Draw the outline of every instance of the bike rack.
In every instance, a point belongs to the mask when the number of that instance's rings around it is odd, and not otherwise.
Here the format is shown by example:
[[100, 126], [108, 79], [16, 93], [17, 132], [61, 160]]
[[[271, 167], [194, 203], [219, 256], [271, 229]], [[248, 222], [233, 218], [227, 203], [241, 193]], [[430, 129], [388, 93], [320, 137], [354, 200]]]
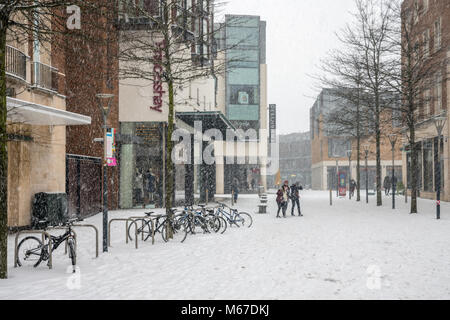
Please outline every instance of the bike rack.
[[[147, 216], [143, 216], [137, 217], [139, 216], [135, 216], [133, 217], [129, 217], [129, 219], [134, 221], [139, 219], [142, 220], [142, 227], [144, 227], [144, 220], [149, 220], [151, 224], [152, 232], [152, 244], [153, 246], [155, 242], [154, 235], [154, 231], [155, 227], [154, 224], [153, 219], [155, 219], [155, 217]], [[142, 231], [142, 239], [140, 240], [144, 241], [144, 234]], [[137, 225], [136, 226], [137, 228]], [[128, 227], [127, 228], [128, 230]]]
[[126, 223], [125, 233], [126, 237], [126, 242], [128, 245], [128, 235], [129, 237], [128, 230], [128, 222], [134, 223], [135, 225], [135, 247], [137, 250], [138, 246], [138, 241], [137, 232], [138, 228], [136, 222], [129, 218], [114, 218], [116, 219], [111, 219], [108, 224], [108, 244], [109, 248], [111, 245], [110, 241], [111, 237], [110, 235], [111, 231], [111, 223], [115, 221], [125, 221]]
[[[96, 247], [96, 257], [97, 259], [99, 255], [99, 251], [98, 234], [98, 230], [94, 225], [86, 224], [83, 224], [79, 225], [72, 225], [72, 227], [79, 227], [90, 228], [94, 229], [95, 233]], [[66, 242], [66, 249], [67, 247], [67, 240]]]
[[46, 235], [49, 240], [49, 260], [48, 265], [49, 269], [52, 269], [52, 240], [50, 236], [50, 234], [45, 231], [39, 230], [22, 230], [24, 231], [19, 231], [16, 235], [15, 240], [14, 261], [14, 265], [15, 269], [17, 267], [18, 251], [18, 239], [21, 234], [41, 234], [42, 238], [42, 242], [44, 246], [45, 244], [45, 237]]

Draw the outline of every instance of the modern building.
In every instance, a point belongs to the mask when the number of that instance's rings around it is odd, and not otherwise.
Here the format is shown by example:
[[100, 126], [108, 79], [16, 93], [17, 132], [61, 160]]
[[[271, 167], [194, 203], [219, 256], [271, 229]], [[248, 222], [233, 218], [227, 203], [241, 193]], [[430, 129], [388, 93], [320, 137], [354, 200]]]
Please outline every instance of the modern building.
[[[224, 186], [218, 185], [219, 192], [230, 193], [233, 180], [238, 180], [241, 192], [257, 191], [252, 186], [252, 181], [256, 181], [255, 185], [267, 188], [266, 167], [268, 151], [267, 142], [268, 133], [267, 118], [267, 74], [266, 51], [266, 22], [261, 20], [259, 16], [237, 15], [226, 15], [224, 23], [219, 25], [220, 31], [217, 35], [218, 50], [225, 49], [226, 70], [225, 75], [221, 75], [219, 82], [219, 104], [225, 107], [224, 113], [236, 129], [241, 131], [244, 136], [248, 136], [238, 149], [245, 150], [249, 153], [239, 155], [235, 157], [235, 164], [225, 163], [223, 168]], [[257, 158], [257, 162], [248, 160]], [[255, 135], [248, 134], [253, 131]]]
[[291, 183], [299, 182], [305, 189], [311, 187], [311, 145], [310, 134], [308, 131], [303, 133], [295, 133], [279, 136], [279, 164], [281, 181], [287, 180]]
[[[313, 106], [310, 110], [310, 122], [312, 173], [312, 188], [316, 190], [327, 190], [331, 189], [336, 190], [337, 178], [337, 172], [345, 173], [347, 186], [350, 175], [350, 163], [351, 161], [351, 177], [356, 180], [357, 168], [356, 164], [357, 154], [356, 138], [346, 135], [338, 135], [335, 131], [329, 129], [334, 125], [331, 123], [327, 123], [327, 114], [337, 108], [341, 108], [350, 102], [339, 96], [331, 89], [323, 89], [317, 98]], [[375, 141], [368, 135], [361, 140], [360, 157], [361, 161], [360, 165], [360, 186], [366, 186], [365, 155], [363, 149], [363, 145], [370, 145], [367, 173], [369, 189], [374, 190], [376, 182], [376, 164]], [[391, 175], [392, 169], [392, 147], [387, 137], [389, 132], [392, 132], [392, 126], [384, 131], [381, 141], [381, 182], [383, 183], [384, 178]], [[395, 149], [394, 164], [395, 175], [400, 182], [403, 178], [403, 174], [400, 148], [402, 143], [398, 142]], [[346, 152], [350, 150], [352, 151], [350, 161]]]
[[[167, 157], [166, 150], [166, 137], [169, 112], [167, 86], [156, 78], [159, 70], [163, 70], [159, 64], [140, 65], [147, 76], [154, 75], [153, 79], [142, 77], [123, 77], [119, 84], [119, 109], [120, 137], [118, 141], [120, 173], [120, 208], [142, 207], [147, 205], [162, 207], [165, 201], [165, 174]], [[217, 86], [217, 79], [213, 77], [201, 77], [187, 81], [180, 81], [175, 84], [174, 116], [177, 129], [187, 130], [193, 143], [194, 128], [196, 120], [202, 124], [201, 134], [210, 129], [218, 129], [224, 131], [232, 126], [222, 113], [216, 100]], [[198, 1], [181, 1], [177, 9], [171, 12], [171, 33], [183, 36], [178, 53], [186, 64], [176, 66], [188, 70], [194, 68], [211, 68], [213, 62], [212, 47], [201, 40], [212, 33], [214, 8], [211, 1], [196, 0]], [[193, 203], [195, 193], [199, 193], [203, 200], [207, 194], [211, 199], [215, 193], [216, 179], [215, 165], [195, 164], [190, 161], [182, 162], [175, 166], [176, 197], [181, 197], [188, 203]], [[138, 17], [131, 12], [119, 17], [121, 39], [129, 39], [135, 36], [141, 37], [150, 46], [160, 46], [162, 55], [163, 44], [153, 19], [161, 16], [161, 5], [158, 0], [143, 2], [141, 9], [145, 13]], [[197, 144], [191, 143], [189, 159], [198, 159], [201, 151], [212, 141], [203, 141]], [[119, 68], [122, 72], [131, 69], [134, 62], [119, 58]], [[118, 44], [123, 51], [131, 43], [122, 41]], [[189, 70], [180, 76], [189, 78]]]
[[[448, 78], [450, 71], [450, 2], [446, 0], [405, 0], [402, 5], [402, 10], [409, 10], [413, 15], [417, 37], [417, 43], [423, 44], [424, 52], [427, 56], [422, 62], [439, 67], [434, 70], [430, 87], [422, 93], [417, 101], [425, 101], [418, 109], [418, 123], [416, 127], [417, 144], [415, 148], [418, 155], [418, 168], [417, 173], [420, 196], [424, 198], [435, 199], [439, 180], [441, 184], [441, 200], [450, 201], [450, 117], [448, 110], [450, 106], [450, 82]], [[410, 152], [403, 152], [404, 181], [410, 188], [411, 183], [410, 178], [411, 156]], [[437, 117], [447, 118], [439, 141], [435, 121]], [[439, 164], [441, 168], [441, 178], [438, 173]], [[405, 149], [412, 149], [407, 145]]]
[[[61, 48], [60, 38], [56, 37], [50, 42], [39, 42], [36, 36], [31, 34], [27, 37], [19, 37], [11, 36], [6, 47], [7, 100], [8, 164], [8, 227], [15, 228], [29, 226], [31, 222], [32, 204], [35, 194], [40, 192], [55, 193], [64, 193], [66, 189], [66, 126], [90, 125], [91, 121], [90, 116], [66, 111], [66, 76], [67, 72], [64, 60], [64, 52]], [[15, 34], [24, 34], [22, 30]], [[10, 32], [15, 32], [14, 27]]]

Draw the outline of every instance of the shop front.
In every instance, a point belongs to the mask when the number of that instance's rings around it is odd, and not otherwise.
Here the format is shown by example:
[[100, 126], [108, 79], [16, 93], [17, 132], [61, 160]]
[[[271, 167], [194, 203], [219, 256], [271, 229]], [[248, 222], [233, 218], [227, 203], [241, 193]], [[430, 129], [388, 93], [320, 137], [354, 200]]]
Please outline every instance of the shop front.
[[160, 122], [121, 122], [120, 147], [120, 208], [159, 208], [163, 207], [164, 201], [163, 193], [164, 188], [165, 144], [165, 137], [166, 123]]

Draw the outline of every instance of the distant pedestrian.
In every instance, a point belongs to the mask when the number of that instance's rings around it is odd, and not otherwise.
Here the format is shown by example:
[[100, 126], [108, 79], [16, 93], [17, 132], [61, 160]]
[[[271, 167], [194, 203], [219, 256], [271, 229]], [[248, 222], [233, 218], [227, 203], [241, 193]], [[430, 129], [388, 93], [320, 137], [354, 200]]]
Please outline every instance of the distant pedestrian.
[[389, 195], [391, 183], [391, 180], [389, 176], [386, 176], [383, 183], [383, 186], [385, 190], [385, 195]]
[[232, 185], [233, 197], [234, 203], [237, 203], [239, 191], [239, 182], [237, 178], [234, 178], [233, 181]]
[[392, 184], [392, 192], [394, 193], [397, 188], [397, 184], [398, 180], [396, 176], [394, 175], [391, 180]]
[[350, 192], [352, 198], [354, 195], [355, 190], [357, 185], [354, 179], [352, 179], [350, 183]]
[[299, 216], [303, 216], [301, 213], [300, 204], [300, 200], [299, 202], [300, 196], [299, 191], [304, 189], [302, 187], [301, 185], [300, 187], [298, 182], [297, 182], [291, 186], [290, 189], [290, 197], [292, 202], [291, 215], [294, 216], [294, 210], [296, 205], [297, 207]]

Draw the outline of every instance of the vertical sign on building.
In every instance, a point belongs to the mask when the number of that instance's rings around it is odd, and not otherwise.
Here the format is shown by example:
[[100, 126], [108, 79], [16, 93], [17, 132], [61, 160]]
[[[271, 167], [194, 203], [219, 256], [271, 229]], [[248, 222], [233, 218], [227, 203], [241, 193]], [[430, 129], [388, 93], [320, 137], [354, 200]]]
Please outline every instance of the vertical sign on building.
[[116, 166], [117, 162], [115, 156], [115, 130], [113, 127], [112, 129], [108, 129], [106, 136], [106, 151], [107, 165], [110, 166]]
[[269, 107], [269, 142], [272, 143], [276, 143], [276, 104], [270, 104]]

